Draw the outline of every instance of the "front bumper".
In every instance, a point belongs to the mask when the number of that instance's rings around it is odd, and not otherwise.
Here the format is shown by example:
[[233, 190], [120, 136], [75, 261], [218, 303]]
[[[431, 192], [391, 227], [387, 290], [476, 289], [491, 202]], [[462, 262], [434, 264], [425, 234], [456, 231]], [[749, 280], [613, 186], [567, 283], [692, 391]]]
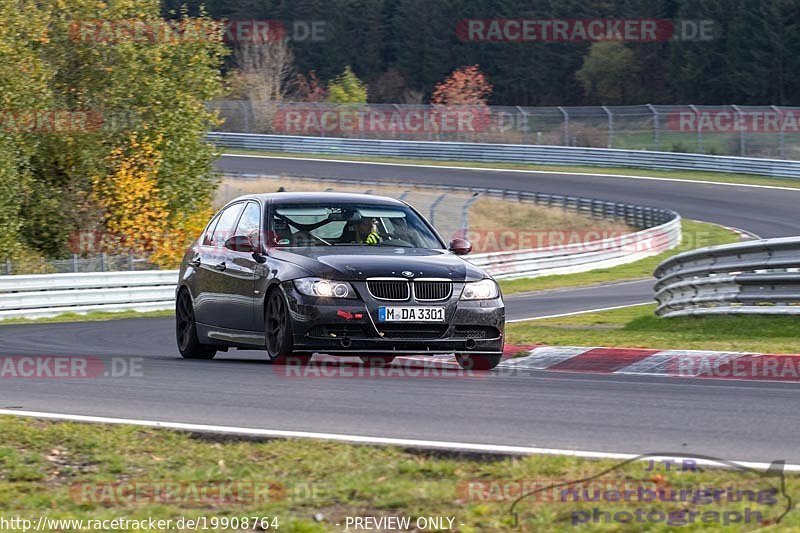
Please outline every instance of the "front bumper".
[[[504, 342], [505, 309], [502, 298], [478, 301], [459, 301], [460, 290], [453, 290], [455, 296], [446, 301], [434, 303], [409, 301], [400, 303], [379, 301], [360, 290], [361, 299], [337, 299], [310, 297], [298, 293], [291, 282], [285, 282], [283, 287], [288, 299], [292, 324], [295, 353], [312, 353], [319, 352], [344, 355], [428, 355], [448, 353], [492, 355], [502, 353]], [[384, 305], [417, 305], [445, 307], [445, 323], [378, 323], [378, 307]]]

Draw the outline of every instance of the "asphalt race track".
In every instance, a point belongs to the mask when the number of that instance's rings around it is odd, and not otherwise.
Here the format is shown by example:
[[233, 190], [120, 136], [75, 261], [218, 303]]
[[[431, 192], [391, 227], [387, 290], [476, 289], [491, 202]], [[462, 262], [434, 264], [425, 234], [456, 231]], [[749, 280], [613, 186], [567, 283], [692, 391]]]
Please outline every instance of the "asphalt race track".
[[[104, 322], [0, 326], [2, 355], [76, 355], [101, 358], [141, 358], [142, 376], [89, 379], [3, 379], [0, 388], [0, 409], [9, 409], [341, 434], [630, 453], [695, 453], [735, 460], [800, 462], [800, 428], [791, 422], [799, 404], [796, 384], [560, 373], [532, 371], [495, 372], [465, 377], [390, 378], [384, 377], [321, 379], [291, 377], [262, 361], [262, 352], [228, 352], [211, 361], [180, 360], [175, 346], [172, 320], [167, 319], [136, 319]], [[542, 173], [502, 172], [226, 156], [217, 165], [226, 171], [483, 186], [578, 195], [677, 209], [684, 217], [726, 224], [767, 237], [800, 235], [800, 191], [681, 182]], [[509, 320], [645, 302], [653, 296], [649, 281], [508, 297]]]

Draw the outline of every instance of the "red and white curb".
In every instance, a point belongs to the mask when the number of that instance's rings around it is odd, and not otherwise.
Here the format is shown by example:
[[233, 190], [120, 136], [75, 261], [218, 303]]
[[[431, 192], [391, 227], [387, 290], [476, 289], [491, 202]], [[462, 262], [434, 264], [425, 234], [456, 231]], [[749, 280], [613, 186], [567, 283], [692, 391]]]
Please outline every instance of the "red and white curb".
[[800, 355], [788, 355], [692, 350], [664, 350], [629, 348], [578, 347], [559, 346], [532, 347], [525, 356], [506, 360], [501, 363], [501, 367], [551, 371], [611, 374], [626, 374], [694, 378], [800, 382]]
[[[529, 346], [507, 345], [504, 351], [504, 358], [495, 372], [522, 370], [605, 374], [644, 375], [670, 377], [789, 382], [800, 382], [800, 355], [759, 354], [755, 353], [693, 350], [665, 350], [630, 348], [580, 347], [564, 346]], [[425, 356], [398, 356], [389, 368], [398, 369], [458, 369], [459, 365], [452, 354]], [[350, 357], [335, 357], [316, 355], [313, 362], [324, 365], [361, 365], [361, 359]]]

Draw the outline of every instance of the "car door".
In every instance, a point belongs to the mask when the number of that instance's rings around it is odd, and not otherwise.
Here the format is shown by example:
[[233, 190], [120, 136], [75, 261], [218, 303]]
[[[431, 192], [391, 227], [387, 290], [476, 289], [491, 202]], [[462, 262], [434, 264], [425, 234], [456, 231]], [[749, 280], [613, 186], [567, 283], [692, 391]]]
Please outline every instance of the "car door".
[[225, 274], [230, 260], [224, 243], [232, 236], [246, 203], [238, 202], [225, 207], [219, 214], [214, 228], [209, 230], [197, 252], [195, 259], [196, 277], [195, 311], [197, 322], [210, 326], [230, 328], [236, 321], [230, 312], [237, 307], [228, 296], [236, 290], [231, 277]]
[[[228, 291], [227, 298], [230, 306], [229, 327], [237, 330], [250, 331], [255, 331], [254, 310], [256, 296], [255, 289], [255, 283], [256, 271], [260, 264], [257, 259], [261, 255], [250, 251], [226, 250], [227, 257], [226, 266], [222, 274], [227, 279], [225, 286]], [[260, 251], [262, 218], [260, 204], [254, 201], [248, 201], [245, 206], [233, 235], [239, 237], [248, 237], [253, 245], [255, 251]]]

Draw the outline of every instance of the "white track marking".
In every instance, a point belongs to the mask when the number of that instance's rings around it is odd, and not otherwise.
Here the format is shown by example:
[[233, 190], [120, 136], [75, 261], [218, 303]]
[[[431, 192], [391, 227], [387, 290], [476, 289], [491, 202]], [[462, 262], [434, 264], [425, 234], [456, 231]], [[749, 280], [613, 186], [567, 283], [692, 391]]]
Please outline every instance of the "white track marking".
[[[261, 429], [186, 423], [142, 420], [17, 410], [7, 409], [0, 409], [0, 415], [8, 415], [53, 420], [121, 425], [128, 425], [197, 432], [270, 438], [280, 438], [315, 439], [360, 444], [383, 445], [429, 449], [437, 449], [468, 452], [489, 453], [512, 455], [559, 455], [595, 459], [607, 459], [626, 460], [636, 458], [639, 454], [574, 450], [518, 446], [391, 438], [310, 432]], [[731, 461], [741, 466], [756, 469], [767, 469], [771, 463], [738, 461]], [[656, 457], [648, 457], [642, 460], [668, 460], [681, 461], [690, 457], [664, 455]], [[706, 466], [726, 466], [715, 461], [697, 459], [696, 464]], [[800, 465], [786, 464], [785, 471], [800, 472]]]
[[654, 304], [652, 301], [630, 304], [600, 308], [590, 309], [565, 313], [543, 316], [510, 320], [506, 320], [506, 323], [512, 323], [530, 321], [564, 317], [569, 316], [599, 312], [608, 311], [630, 307], [649, 305]]
[[[525, 169], [515, 169], [484, 167], [479, 167], [401, 163], [377, 162], [334, 159], [327, 159], [307, 157], [295, 157], [260, 155], [225, 153], [220, 157], [237, 157], [309, 161], [335, 163], [358, 164], [421, 168], [435, 168], [457, 170], [523, 173], [534, 174], [552, 174], [634, 179], [641, 180], [662, 181], [740, 187], [782, 190], [800, 192], [800, 188], [769, 185], [723, 182], [708, 180], [701, 180], [634, 175], [616, 174], [537, 170]], [[757, 177], [762, 177], [768, 179], [783, 179], [767, 176], [753, 175]]]

